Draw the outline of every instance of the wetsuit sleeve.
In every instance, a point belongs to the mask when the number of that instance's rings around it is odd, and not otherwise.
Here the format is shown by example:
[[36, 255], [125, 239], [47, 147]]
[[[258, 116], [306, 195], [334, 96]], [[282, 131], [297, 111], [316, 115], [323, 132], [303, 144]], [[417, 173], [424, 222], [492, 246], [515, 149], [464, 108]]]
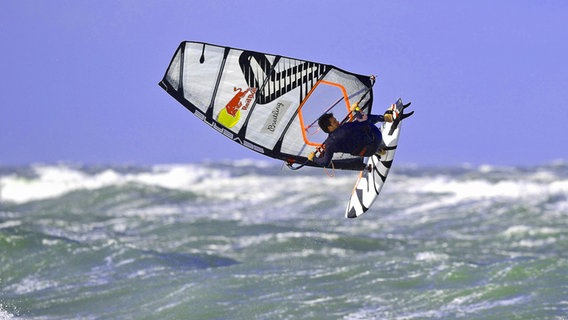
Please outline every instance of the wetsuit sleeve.
[[[344, 169], [358, 170], [362, 170], [366, 167], [366, 163], [362, 162], [361, 158], [352, 158], [354, 159], [342, 160]], [[321, 158], [314, 158], [313, 162], [320, 166], [327, 167], [329, 168], [333, 155], [333, 153], [326, 150], [323, 157]]]
[[[325, 167], [329, 167], [333, 156], [334, 152], [333, 148], [327, 147], [323, 157], [319, 158], [313, 158], [313, 162], [319, 166]], [[366, 166], [366, 165], [361, 158], [352, 158], [354, 159], [342, 160], [343, 164], [343, 168], [346, 169], [359, 170], [363, 170]]]
[[334, 151], [333, 148], [333, 146], [327, 146], [325, 151], [323, 157], [319, 158], [315, 158], [314, 157], [313, 162], [320, 166], [327, 167], [330, 163], [332, 159]]
[[380, 122], [384, 122], [384, 116], [382, 115], [374, 115], [370, 114], [372, 115], [368, 115], [368, 117], [367, 121], [372, 123], [374, 124]]

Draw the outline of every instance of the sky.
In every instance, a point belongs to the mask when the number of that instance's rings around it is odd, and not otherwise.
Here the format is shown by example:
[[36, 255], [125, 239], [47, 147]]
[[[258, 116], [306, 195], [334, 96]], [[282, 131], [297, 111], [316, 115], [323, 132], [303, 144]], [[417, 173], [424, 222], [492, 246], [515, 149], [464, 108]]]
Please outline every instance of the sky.
[[206, 1], [138, 0], [108, 1], [57, 0], [49, 1], [0, 1], [0, 76], [0, 165], [48, 164], [66, 162], [86, 164], [159, 164], [244, 159], [266, 160], [263, 156], [227, 139], [195, 117], [158, 86], [179, 43], [185, 40], [200, 41], [330, 64], [355, 73], [378, 75], [374, 90], [374, 108], [381, 111], [400, 97], [411, 102], [415, 115], [404, 122], [396, 162], [418, 165], [465, 165], [530, 166], [568, 160], [568, 27], [568, 1], [482, 0], [469, 1], [439, 0], [366, 0], [358, 1], [310, 0]]

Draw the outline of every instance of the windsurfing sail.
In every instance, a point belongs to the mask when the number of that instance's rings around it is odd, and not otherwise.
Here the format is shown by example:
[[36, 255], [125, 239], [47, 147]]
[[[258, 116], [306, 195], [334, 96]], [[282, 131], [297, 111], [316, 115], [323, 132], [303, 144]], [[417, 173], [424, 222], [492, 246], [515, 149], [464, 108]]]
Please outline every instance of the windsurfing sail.
[[[308, 155], [322, 145], [327, 135], [319, 130], [317, 119], [326, 112], [333, 112], [337, 119], [350, 118], [350, 104], [359, 102], [363, 112], [370, 113], [372, 104], [372, 88], [373, 82], [369, 76], [351, 73], [330, 65], [270, 54], [203, 43], [185, 41], [178, 47], [162, 80], [159, 85], [200, 119], [228, 138], [250, 149], [270, 157], [288, 162], [316, 166], [313, 162], [307, 160]], [[335, 169], [350, 169], [359, 168], [364, 159], [349, 154], [335, 153], [332, 162]]]

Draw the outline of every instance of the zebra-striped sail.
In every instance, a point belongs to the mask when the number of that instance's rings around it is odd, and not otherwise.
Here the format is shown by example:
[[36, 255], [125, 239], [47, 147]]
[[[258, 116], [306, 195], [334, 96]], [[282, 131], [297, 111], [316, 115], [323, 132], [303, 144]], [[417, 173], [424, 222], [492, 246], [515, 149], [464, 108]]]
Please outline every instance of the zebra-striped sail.
[[[313, 162], [307, 160], [307, 156], [323, 143], [327, 135], [319, 131], [317, 120], [322, 114], [331, 110], [338, 119], [348, 116], [351, 103], [359, 101], [365, 113], [370, 113], [372, 104], [371, 79], [367, 76], [351, 73], [329, 65], [275, 55], [196, 42], [182, 42], [175, 53], [160, 86], [199, 118], [230, 139], [264, 155], [289, 162], [315, 166]], [[362, 158], [346, 154], [334, 154], [333, 164], [336, 169], [351, 169], [354, 162], [363, 162]]]

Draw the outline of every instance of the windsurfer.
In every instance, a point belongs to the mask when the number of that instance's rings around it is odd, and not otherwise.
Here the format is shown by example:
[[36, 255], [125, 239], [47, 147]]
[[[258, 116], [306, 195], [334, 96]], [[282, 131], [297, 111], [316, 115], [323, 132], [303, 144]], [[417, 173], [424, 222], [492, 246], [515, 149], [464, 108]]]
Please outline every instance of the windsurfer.
[[[375, 124], [379, 122], [393, 122], [393, 116], [387, 112], [383, 115], [363, 115], [358, 112], [359, 108], [358, 103], [354, 103], [351, 107], [352, 112], [359, 113], [356, 121], [348, 122], [342, 124], [330, 113], [326, 113], [319, 118], [318, 123], [321, 129], [329, 135], [324, 143], [323, 157], [315, 157], [315, 152], [309, 153], [308, 160], [313, 162], [320, 166], [328, 166], [332, 159], [334, 153], [340, 152], [363, 157], [370, 156], [376, 153], [380, 154], [384, 154], [384, 145], [381, 132]], [[364, 163], [360, 163], [362, 170], [365, 166]]]

